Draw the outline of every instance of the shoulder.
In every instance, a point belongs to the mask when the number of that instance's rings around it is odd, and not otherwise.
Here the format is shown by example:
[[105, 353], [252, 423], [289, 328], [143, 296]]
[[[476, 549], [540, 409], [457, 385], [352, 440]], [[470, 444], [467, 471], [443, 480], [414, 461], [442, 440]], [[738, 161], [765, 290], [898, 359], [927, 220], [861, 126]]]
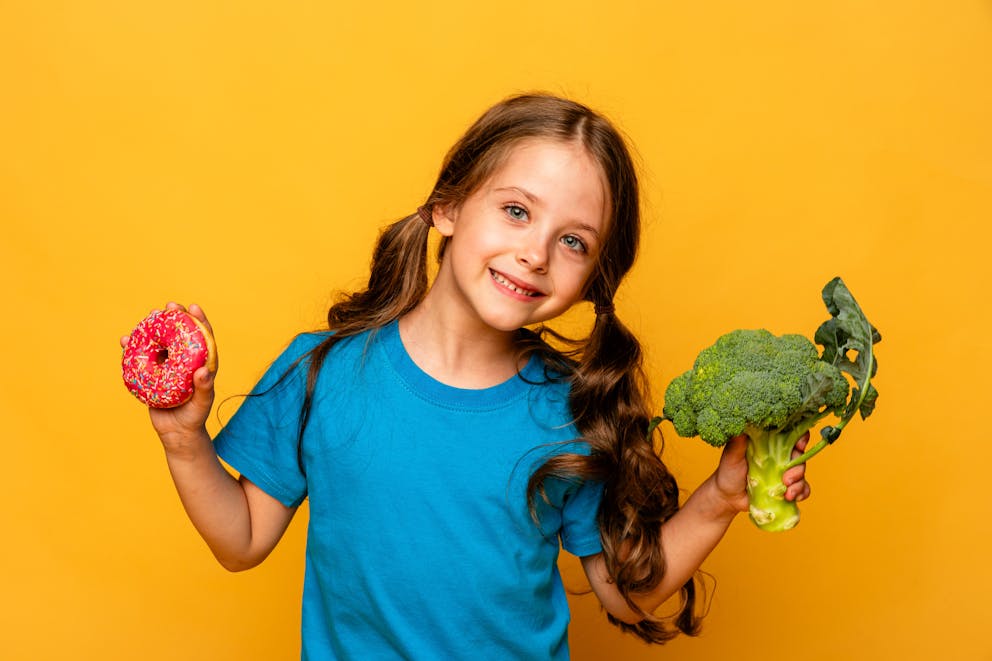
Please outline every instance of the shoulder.
[[276, 386], [291, 388], [302, 388], [308, 373], [316, 360], [318, 371], [323, 371], [334, 365], [350, 364], [349, 360], [358, 361], [363, 353], [367, 343], [369, 331], [353, 336], [337, 338], [335, 331], [308, 331], [297, 334], [286, 344], [269, 365], [256, 388], [260, 390]]
[[349, 336], [341, 337], [333, 330], [302, 332], [293, 337], [276, 360], [276, 364], [281, 363], [287, 367], [297, 364], [309, 364], [312, 358], [319, 355], [322, 359], [333, 352], [336, 357], [350, 353], [363, 354], [368, 344], [377, 329], [373, 329]]
[[327, 332], [305, 332], [294, 336], [283, 348], [271, 365], [268, 371], [283, 374], [294, 371], [308, 361], [308, 356], [323, 342], [332, 335]]
[[321, 332], [306, 332], [300, 333], [293, 337], [284, 350], [281, 357], [296, 359], [310, 352], [318, 346], [333, 336], [333, 332], [327, 331]]
[[572, 383], [569, 374], [563, 371], [560, 364], [541, 353], [533, 353], [526, 366], [521, 370], [520, 378], [530, 384], [529, 395], [530, 407], [533, 414], [540, 419], [557, 421], [556, 424], [571, 423], [573, 419], [570, 400]]

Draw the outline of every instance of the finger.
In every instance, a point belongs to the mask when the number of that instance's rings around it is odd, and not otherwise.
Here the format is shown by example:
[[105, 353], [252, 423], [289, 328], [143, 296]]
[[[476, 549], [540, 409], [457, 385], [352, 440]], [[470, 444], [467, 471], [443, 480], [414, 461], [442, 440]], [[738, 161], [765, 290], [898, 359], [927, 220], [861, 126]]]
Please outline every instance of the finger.
[[209, 408], [212, 401], [215, 376], [205, 365], [197, 369], [194, 375], [194, 394], [193, 399], [200, 405]]
[[196, 388], [209, 389], [213, 387], [215, 373], [211, 372], [207, 366], [199, 367], [194, 374], [194, 383]]
[[810, 439], [810, 435], [808, 431], [799, 438], [794, 447], [792, 454], [792, 458], [800, 456], [806, 449], [808, 445]]
[[785, 471], [783, 475], [783, 483], [787, 486], [791, 486], [805, 479], [806, 466], [805, 464], [801, 464]]
[[791, 501], [801, 501], [806, 499], [810, 496], [811, 489], [808, 483], [803, 480], [788, 487], [785, 496], [786, 500]]
[[179, 310], [186, 311], [185, 307], [175, 302], [171, 301], [166, 304], [165, 309], [168, 310]]
[[198, 304], [194, 303], [190, 305], [188, 312], [207, 327], [209, 331], [213, 334], [213, 329], [204, 312]]
[[129, 335], [125, 335], [120, 338], [120, 344], [122, 348], [126, 348], [129, 341], [130, 337]]

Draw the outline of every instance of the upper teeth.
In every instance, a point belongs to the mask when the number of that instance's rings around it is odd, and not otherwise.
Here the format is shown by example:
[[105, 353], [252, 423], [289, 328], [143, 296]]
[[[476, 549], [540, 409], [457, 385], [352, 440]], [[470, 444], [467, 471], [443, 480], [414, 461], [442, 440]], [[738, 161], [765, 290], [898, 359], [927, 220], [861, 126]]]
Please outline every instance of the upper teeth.
[[495, 271], [491, 271], [493, 279], [497, 282], [511, 290], [519, 294], [533, 297], [538, 295], [538, 292], [521, 288], [517, 286]]

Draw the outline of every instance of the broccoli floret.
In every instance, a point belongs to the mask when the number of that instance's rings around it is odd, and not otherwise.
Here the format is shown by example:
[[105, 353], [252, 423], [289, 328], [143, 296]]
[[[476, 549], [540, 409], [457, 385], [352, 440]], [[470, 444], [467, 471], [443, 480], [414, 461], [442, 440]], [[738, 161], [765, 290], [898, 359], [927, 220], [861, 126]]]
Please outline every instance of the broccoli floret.
[[[751, 520], [764, 530], [789, 530], [800, 521], [796, 503], [784, 500], [786, 488], [781, 478], [788, 468], [808, 459], [834, 441], [855, 412], [860, 411], [863, 418], [871, 413], [877, 393], [869, 382], [877, 367], [871, 347], [882, 338], [867, 321], [838, 277], [824, 288], [824, 300], [833, 318], [819, 327], [815, 340], [824, 346], [823, 356], [805, 336], [792, 334], [778, 337], [766, 330], [733, 330], [699, 353], [692, 369], [672, 380], [665, 393], [664, 418], [671, 421], [680, 437], [698, 436], [711, 445], [722, 446], [730, 439], [741, 434], [747, 435], [748, 487]], [[798, 440], [828, 414], [841, 418], [839, 425], [823, 428], [823, 440], [796, 460], [791, 455]], [[844, 372], [856, 379], [857, 388], [851, 388]], [[858, 353], [856, 361], [849, 358], [851, 351]]]

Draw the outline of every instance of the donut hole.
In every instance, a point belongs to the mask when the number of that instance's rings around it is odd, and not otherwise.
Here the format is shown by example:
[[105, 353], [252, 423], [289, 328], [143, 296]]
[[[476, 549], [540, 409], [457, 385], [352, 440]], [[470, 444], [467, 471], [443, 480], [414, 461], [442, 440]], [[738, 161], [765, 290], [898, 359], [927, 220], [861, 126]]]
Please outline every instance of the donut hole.
[[169, 354], [168, 349], [162, 347], [155, 355], [155, 363], [159, 365], [164, 364], [168, 360]]

